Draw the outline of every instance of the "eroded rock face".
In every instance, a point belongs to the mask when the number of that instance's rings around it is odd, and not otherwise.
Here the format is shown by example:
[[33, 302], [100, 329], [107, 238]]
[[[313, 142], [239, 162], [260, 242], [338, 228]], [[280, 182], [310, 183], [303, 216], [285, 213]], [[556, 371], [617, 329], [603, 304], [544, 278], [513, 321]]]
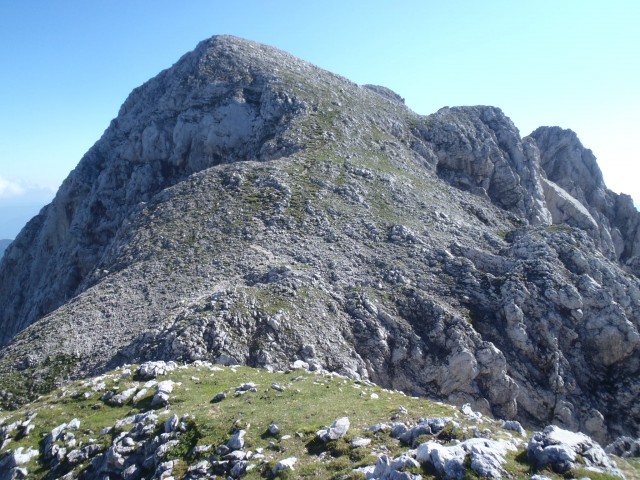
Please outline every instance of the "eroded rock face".
[[586, 223], [581, 218], [571, 222], [571, 215], [560, 215], [555, 223], [560, 223], [566, 220], [568, 224], [587, 230], [597, 243], [599, 247], [607, 256], [628, 264], [634, 274], [638, 274], [636, 267], [640, 253], [640, 215], [633, 205], [632, 199], [628, 195], [615, 193], [607, 189], [593, 152], [582, 145], [575, 132], [557, 127], [540, 127], [529, 136], [535, 141], [540, 153], [540, 161], [547, 178], [570, 195], [581, 206], [588, 211], [591, 217]]
[[[155, 377], [173, 360], [245, 364], [280, 370], [292, 365], [370, 380], [416, 395], [427, 395], [529, 425], [555, 424], [587, 432], [599, 441], [637, 432], [640, 416], [637, 400], [640, 389], [640, 285], [636, 238], [638, 214], [628, 199], [605, 190], [593, 160], [565, 130], [543, 129], [523, 139], [509, 119], [496, 107], [449, 107], [425, 118], [409, 111], [394, 93], [379, 87], [364, 88], [269, 47], [230, 37], [214, 37], [133, 92], [105, 133], [66, 180], [53, 203], [33, 219], [8, 250], [0, 266], [0, 344], [0, 370], [55, 376], [47, 364], [58, 361], [60, 375], [81, 376], [128, 362], [153, 361], [139, 371], [140, 380]], [[0, 398], [7, 406], [20, 401], [9, 391], [0, 391]], [[158, 406], [170, 402], [170, 392], [157, 388]]]
[[499, 109], [491, 107], [458, 107], [456, 108], [443, 108], [429, 118], [419, 131], [420, 137], [431, 145], [437, 157], [437, 170], [439, 176], [455, 186], [479, 195], [487, 196], [493, 202], [506, 210], [511, 211], [535, 224], [547, 224], [551, 222], [551, 216], [546, 206], [541, 180], [539, 156], [530, 139], [521, 139], [517, 128]]
[[229, 37], [214, 37], [180, 59], [175, 65], [132, 92], [103, 136], [87, 153], [61, 187], [54, 201], [27, 225], [8, 252], [1, 266], [0, 278], [13, 280], [0, 282], [0, 294], [4, 307], [0, 317], [0, 345], [7, 343], [15, 334], [71, 297], [89, 281], [88, 276], [129, 214], [157, 193], [196, 172], [218, 164], [244, 160], [261, 160], [274, 158], [299, 148], [283, 131], [288, 119], [306, 108], [277, 86], [280, 80], [269, 67], [276, 63], [303, 63], [283, 53], [251, 42], [236, 42]]

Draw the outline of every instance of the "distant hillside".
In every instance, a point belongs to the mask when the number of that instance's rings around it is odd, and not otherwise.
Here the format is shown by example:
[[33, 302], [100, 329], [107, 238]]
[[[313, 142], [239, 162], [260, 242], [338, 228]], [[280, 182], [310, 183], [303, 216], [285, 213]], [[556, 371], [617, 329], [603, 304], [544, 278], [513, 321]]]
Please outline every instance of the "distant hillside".
[[4, 252], [9, 245], [12, 241], [13, 240], [7, 239], [3, 239], [1, 240], [0, 241], [0, 258], [4, 253]]

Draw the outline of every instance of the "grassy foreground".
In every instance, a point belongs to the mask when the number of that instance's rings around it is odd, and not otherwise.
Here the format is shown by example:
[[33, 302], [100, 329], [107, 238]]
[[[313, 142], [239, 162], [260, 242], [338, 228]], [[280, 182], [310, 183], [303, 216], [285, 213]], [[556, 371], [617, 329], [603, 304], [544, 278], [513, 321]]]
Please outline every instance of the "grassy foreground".
[[[588, 477], [593, 479], [618, 478], [585, 470], [573, 472], [562, 477], [551, 472], [533, 472], [526, 457], [526, 441], [530, 437], [503, 430], [500, 422], [485, 417], [480, 421], [464, 415], [451, 406], [386, 390], [369, 383], [299, 370], [277, 373], [245, 367], [223, 367], [207, 365], [182, 366], [156, 379], [177, 381], [168, 406], [157, 408], [158, 428], [173, 413], [185, 418], [186, 431], [180, 433], [165, 460], [175, 460], [173, 474], [175, 479], [184, 478], [190, 466], [214, 453], [217, 446], [225, 444], [238, 429], [246, 430], [244, 451], [261, 452], [264, 458], [249, 461], [250, 468], [242, 478], [364, 478], [364, 474], [353, 469], [375, 464], [380, 455], [397, 456], [411, 449], [386, 432], [369, 432], [369, 427], [379, 423], [402, 422], [410, 426], [423, 418], [446, 417], [454, 419], [461, 426], [454, 430], [446, 429], [436, 437], [428, 438], [445, 444], [470, 437], [475, 426], [493, 438], [511, 439], [519, 450], [510, 454], [504, 469], [510, 478], [528, 478], [535, 473], [541, 473], [552, 478]], [[21, 447], [42, 450], [45, 438], [54, 427], [77, 417], [81, 426], [75, 433], [76, 446], [95, 444], [106, 450], [118, 433], [128, 431], [133, 425], [115, 426], [117, 420], [150, 410], [155, 389], [150, 386], [147, 393], [120, 406], [111, 406], [100, 400], [104, 392], [115, 388], [119, 393], [134, 386], [142, 388], [146, 382], [135, 378], [136, 366], [126, 366], [96, 379], [75, 382], [38, 399], [16, 411], [0, 412], [0, 428], [36, 414], [33, 430], [23, 436], [16, 430], [10, 432], [0, 454]], [[351, 424], [346, 437], [326, 443], [318, 441], [316, 432], [345, 415]], [[39, 456], [22, 465], [28, 472], [28, 478], [51, 478], [49, 467]], [[273, 474], [273, 468], [278, 461], [290, 457], [298, 458], [294, 469]], [[639, 465], [619, 460], [618, 465], [629, 478], [638, 478]], [[61, 471], [74, 479], [89, 467], [89, 460]], [[434, 479], [435, 472], [425, 467], [410, 472]], [[247, 383], [255, 383], [255, 390], [237, 394], [235, 388]], [[369, 439], [369, 445], [353, 447], [352, 440], [357, 437]], [[208, 452], [194, 453], [194, 447], [212, 446]], [[271, 424], [277, 424], [279, 431], [275, 436], [268, 431]], [[227, 392], [226, 398], [211, 402], [221, 392]], [[107, 433], [102, 432], [107, 427], [114, 427]], [[467, 478], [476, 478], [471, 470]]]

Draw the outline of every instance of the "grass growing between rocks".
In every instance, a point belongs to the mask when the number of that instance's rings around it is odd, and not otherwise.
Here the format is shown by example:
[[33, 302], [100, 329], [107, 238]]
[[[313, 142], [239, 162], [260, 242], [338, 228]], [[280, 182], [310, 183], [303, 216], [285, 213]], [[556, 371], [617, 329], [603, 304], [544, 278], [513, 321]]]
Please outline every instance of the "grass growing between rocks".
[[[286, 373], [275, 373], [244, 367], [225, 367], [211, 371], [208, 367], [191, 367], [179, 369], [157, 380], [172, 380], [179, 383], [172, 394], [169, 407], [156, 410], [160, 423], [175, 412], [178, 416], [189, 415], [189, 428], [169, 454], [168, 459], [194, 460], [189, 454], [194, 447], [201, 445], [217, 446], [226, 443], [234, 430], [247, 429], [245, 449], [263, 448], [267, 461], [262, 467], [248, 473], [245, 478], [261, 478], [279, 459], [294, 456], [299, 459], [293, 478], [330, 478], [350, 473], [354, 466], [374, 464], [377, 457], [360, 449], [351, 449], [350, 441], [354, 434], [365, 436], [364, 430], [375, 423], [387, 421], [403, 406], [410, 412], [401, 419], [407, 421], [430, 416], [452, 416], [456, 411], [449, 406], [412, 398], [368, 384], [331, 376], [316, 375], [302, 370], [296, 370]], [[131, 424], [116, 428], [107, 435], [100, 435], [104, 427], [113, 427], [116, 420], [149, 410], [153, 388], [134, 405], [129, 402], [119, 407], [110, 406], [99, 400], [103, 391], [93, 392], [91, 382], [78, 381], [39, 399], [16, 411], [0, 414], [6, 425], [36, 413], [35, 428], [27, 437], [14, 437], [1, 452], [19, 447], [39, 449], [43, 438], [56, 426], [76, 418], [80, 419], [81, 427], [75, 434], [79, 446], [94, 443], [108, 445], [117, 433], [130, 430]], [[350, 434], [343, 439], [320, 446], [314, 443], [317, 431], [343, 416], [349, 417], [351, 424]], [[123, 391], [135, 385], [142, 387], [145, 382], [133, 380], [135, 368], [131, 367], [104, 376], [105, 390], [116, 389]], [[390, 444], [386, 434], [381, 440], [367, 433], [372, 438], [371, 449], [381, 448], [390, 455], [400, 451], [400, 443]], [[43, 478], [46, 473], [33, 459], [27, 466], [32, 478]], [[257, 391], [235, 396], [235, 387], [248, 382], [256, 384]], [[267, 432], [270, 423], [276, 423], [281, 431], [277, 436]], [[227, 392], [227, 398], [215, 403], [210, 402], [219, 392]], [[283, 392], [271, 387], [274, 382], [286, 387]], [[93, 393], [85, 399], [84, 392]]]
[[[409, 447], [392, 438], [388, 432], [371, 432], [367, 429], [375, 424], [396, 421], [412, 424], [422, 418], [453, 417], [463, 428], [473, 426], [469, 419], [450, 406], [389, 391], [369, 383], [299, 370], [276, 373], [246, 367], [190, 366], [180, 367], [156, 379], [176, 382], [167, 407], [155, 409], [158, 419], [156, 434], [162, 433], [163, 423], [172, 413], [183, 419], [184, 429], [168, 452], [165, 460], [174, 462], [173, 476], [177, 479], [186, 477], [189, 466], [209, 457], [218, 446], [226, 444], [236, 430], [246, 430], [244, 451], [262, 452], [264, 459], [248, 461], [253, 466], [242, 478], [306, 478], [347, 479], [365, 478], [353, 469], [374, 464], [383, 453], [391, 458], [405, 453]], [[16, 411], [0, 413], [0, 425], [5, 426], [36, 414], [33, 431], [22, 437], [14, 430], [0, 453], [23, 447], [43, 450], [44, 438], [55, 427], [76, 418], [80, 420], [80, 428], [74, 432], [77, 446], [97, 444], [106, 449], [120, 432], [128, 432], [133, 425], [116, 426], [117, 420], [150, 410], [154, 389], [152, 385], [133, 403], [131, 399], [121, 406], [111, 406], [99, 399], [105, 391], [114, 390], [121, 392], [134, 386], [142, 389], [146, 382], [135, 378], [136, 366], [119, 368], [94, 381], [77, 381], [40, 398]], [[533, 473], [523, 448], [510, 453], [505, 468], [511, 478], [529, 478]], [[329, 426], [338, 418], [347, 416], [351, 425], [345, 437], [325, 442], [316, 437], [318, 430]], [[29, 470], [29, 478], [40, 479], [51, 475], [44, 464], [35, 459], [24, 465]], [[294, 471], [282, 471], [275, 477], [272, 471], [277, 462], [290, 457], [298, 458]], [[438, 437], [430, 438], [446, 444], [457, 441], [461, 432], [450, 432], [445, 428]], [[617, 478], [582, 470], [574, 473], [576, 478], [585, 476], [595, 480]], [[511, 434], [499, 428], [497, 422], [487, 419], [484, 427], [489, 426], [496, 436], [507, 436]], [[411, 473], [434, 479], [436, 473], [423, 467]], [[351, 441], [357, 437], [368, 439], [370, 444], [355, 448]], [[628, 473], [638, 472], [638, 466], [626, 462], [627, 478], [635, 478]], [[254, 388], [241, 393], [235, 388], [248, 383], [255, 384]], [[74, 476], [88, 467], [88, 460], [73, 469]], [[194, 454], [194, 448], [212, 446], [207, 452]], [[276, 424], [280, 431], [275, 435], [268, 431], [271, 424]], [[211, 401], [221, 392], [227, 396], [219, 401]], [[559, 479], [564, 477], [545, 472], [550, 478]], [[109, 432], [101, 433], [107, 427], [114, 427]]]

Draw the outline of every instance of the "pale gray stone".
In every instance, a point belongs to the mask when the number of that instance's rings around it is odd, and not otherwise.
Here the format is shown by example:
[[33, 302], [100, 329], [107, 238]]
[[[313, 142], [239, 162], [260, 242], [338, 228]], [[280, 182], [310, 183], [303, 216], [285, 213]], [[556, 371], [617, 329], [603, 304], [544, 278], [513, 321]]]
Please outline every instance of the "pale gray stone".
[[327, 442], [331, 440], [335, 440], [344, 437], [348, 431], [350, 426], [350, 422], [348, 417], [342, 417], [333, 422], [333, 423], [329, 428], [318, 431], [317, 435], [322, 441]]
[[281, 471], [290, 470], [295, 470], [294, 466], [297, 462], [297, 457], [289, 457], [278, 461], [273, 467], [272, 472], [274, 475]]
[[[157, 377], [171, 368], [171, 359], [259, 365], [272, 371], [286, 370], [295, 357], [317, 372], [328, 368], [350, 378], [373, 379], [382, 385], [460, 405], [468, 403], [476, 413], [542, 424], [552, 419], [564, 428], [584, 431], [600, 442], [638, 434], [640, 366], [636, 359], [640, 343], [640, 217], [630, 197], [608, 191], [594, 156], [571, 131], [546, 126], [525, 137], [499, 108], [484, 106], [444, 108], [429, 116], [416, 115], [385, 90], [364, 88], [273, 48], [226, 35], [205, 40], [171, 67], [132, 92], [108, 128], [65, 181], [56, 196], [8, 247], [0, 264], [0, 346], [0, 372], [33, 371], [34, 378], [47, 372], [46, 357], [66, 361], [74, 378], [104, 371], [109, 364], [141, 363], [139, 378]], [[47, 336], [25, 328], [46, 316]], [[156, 396], [155, 407], [167, 406], [165, 394]], [[624, 364], [623, 374], [611, 377], [607, 372]], [[7, 345], [22, 330], [20, 341]]]
[[179, 418], [177, 414], [173, 414], [165, 421], [164, 426], [164, 431], [167, 433], [171, 433], [171, 432], [175, 431], [178, 426], [179, 422]]
[[231, 451], [236, 450], [241, 450], [244, 446], [244, 437], [246, 434], [246, 430], [240, 430], [233, 435], [226, 445]]
[[273, 423], [269, 425], [268, 430], [271, 435], [277, 435], [280, 433], [280, 429], [279, 428], [276, 424]]

